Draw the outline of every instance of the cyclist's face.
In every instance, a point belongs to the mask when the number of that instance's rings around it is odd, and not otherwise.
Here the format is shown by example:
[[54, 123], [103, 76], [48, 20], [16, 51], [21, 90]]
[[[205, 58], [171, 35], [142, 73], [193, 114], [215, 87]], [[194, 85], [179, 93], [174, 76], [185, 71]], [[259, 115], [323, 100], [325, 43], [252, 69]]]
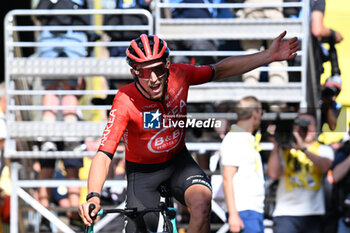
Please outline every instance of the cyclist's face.
[[167, 67], [165, 63], [161, 61], [158, 62], [138, 65], [134, 71], [138, 78], [140, 84], [143, 88], [144, 89], [140, 88], [141, 92], [148, 97], [148, 98], [157, 100], [161, 99], [165, 90], [165, 85], [167, 73]]

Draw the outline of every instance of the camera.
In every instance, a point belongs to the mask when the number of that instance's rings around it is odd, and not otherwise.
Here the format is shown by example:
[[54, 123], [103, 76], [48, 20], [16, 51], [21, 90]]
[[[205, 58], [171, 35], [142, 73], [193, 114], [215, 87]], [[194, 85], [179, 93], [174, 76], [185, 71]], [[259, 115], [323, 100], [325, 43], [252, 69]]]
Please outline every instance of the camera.
[[324, 85], [322, 86], [321, 91], [321, 96], [322, 98], [327, 100], [332, 101], [334, 96], [338, 96], [341, 90], [341, 85], [342, 83], [341, 78], [339, 75], [335, 74], [327, 79]]
[[282, 123], [279, 122], [275, 124], [278, 126], [277, 131], [276, 139], [280, 145], [283, 149], [289, 149], [293, 147], [296, 143], [295, 138], [293, 135], [293, 126], [296, 125], [302, 128], [307, 129], [312, 122], [309, 118], [301, 117], [297, 117], [294, 121], [292, 120]]
[[321, 94], [323, 99], [330, 100], [332, 100], [335, 95], [336, 97], [339, 93], [339, 90], [337, 88], [333, 87], [323, 87], [322, 90]]

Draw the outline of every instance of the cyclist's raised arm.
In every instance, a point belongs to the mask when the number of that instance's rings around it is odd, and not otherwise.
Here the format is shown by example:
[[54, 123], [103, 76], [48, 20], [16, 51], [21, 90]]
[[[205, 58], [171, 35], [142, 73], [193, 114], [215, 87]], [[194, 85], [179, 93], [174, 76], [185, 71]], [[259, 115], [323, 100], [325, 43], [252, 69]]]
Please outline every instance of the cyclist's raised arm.
[[94, 157], [91, 165], [88, 180], [88, 191], [87, 202], [81, 205], [79, 208], [80, 215], [85, 225], [90, 226], [93, 221], [89, 214], [89, 204], [94, 203], [96, 207], [92, 212], [92, 216], [96, 216], [97, 213], [100, 209], [100, 196], [103, 185], [107, 177], [108, 172], [111, 161], [110, 157], [105, 154], [104, 152], [98, 151]]
[[254, 54], [230, 57], [223, 60], [213, 65], [215, 71], [215, 75], [214, 80], [218, 80], [237, 75], [242, 74], [249, 71], [261, 66], [266, 65], [274, 61], [280, 61], [294, 58], [296, 56], [296, 52], [299, 48], [297, 38], [295, 37], [286, 41], [282, 41], [287, 32], [285, 31], [275, 38], [269, 49]]

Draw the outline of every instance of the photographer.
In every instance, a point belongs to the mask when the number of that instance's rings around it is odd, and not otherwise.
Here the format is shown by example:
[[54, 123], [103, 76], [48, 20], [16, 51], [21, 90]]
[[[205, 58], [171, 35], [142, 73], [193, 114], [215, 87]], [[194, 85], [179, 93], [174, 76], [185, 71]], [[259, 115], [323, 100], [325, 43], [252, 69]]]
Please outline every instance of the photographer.
[[[331, 166], [334, 155], [332, 148], [321, 144], [316, 141], [316, 126], [314, 116], [304, 114], [298, 117], [294, 122], [292, 133], [295, 141], [282, 148], [276, 138], [272, 136], [271, 140], [274, 144], [274, 147], [270, 154], [268, 162], [268, 174], [270, 178], [279, 180], [276, 196], [276, 206], [273, 214], [274, 228], [274, 233], [300, 233], [304, 232], [313, 233], [319, 233], [322, 229], [322, 217], [325, 213], [325, 206], [324, 195], [322, 185], [322, 177], [328, 170]], [[268, 130], [271, 135], [274, 135], [274, 131], [269, 126]]]
[[[350, 232], [350, 138], [344, 142], [337, 152], [335, 158], [333, 165], [333, 182], [334, 180], [333, 194], [335, 198], [335, 204], [337, 208], [339, 218], [338, 225], [338, 233], [345, 233]], [[350, 136], [350, 129], [348, 133]]]
[[323, 86], [321, 86], [320, 105], [321, 118], [321, 122], [320, 129], [321, 133], [318, 138], [318, 141], [324, 144], [332, 146], [335, 149], [339, 148], [340, 142], [345, 134], [341, 133], [346, 127], [347, 118], [346, 109], [342, 108], [342, 105], [336, 100], [342, 89], [342, 85], [341, 72], [339, 67], [338, 60], [337, 52], [335, 46], [336, 40], [335, 33], [331, 33], [333, 34], [324, 42], [328, 42], [330, 46], [329, 51], [328, 57], [331, 63], [331, 75], [325, 82]]

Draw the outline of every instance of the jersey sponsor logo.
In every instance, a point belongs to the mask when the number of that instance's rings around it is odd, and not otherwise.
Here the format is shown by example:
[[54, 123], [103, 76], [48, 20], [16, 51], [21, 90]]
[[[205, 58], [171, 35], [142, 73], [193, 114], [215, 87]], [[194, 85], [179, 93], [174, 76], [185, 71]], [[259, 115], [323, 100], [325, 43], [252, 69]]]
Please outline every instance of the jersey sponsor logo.
[[202, 184], [206, 186], [212, 191], [212, 188], [210, 184], [204, 180], [200, 179], [194, 179], [193, 181], [192, 179], [192, 184]]
[[161, 127], [161, 114], [159, 110], [159, 109], [156, 111], [147, 111], [143, 112], [143, 128], [146, 129], [160, 129]]
[[107, 139], [109, 134], [110, 134], [116, 115], [115, 116], [116, 109], [114, 109], [110, 111], [109, 118], [107, 124], [103, 133], [102, 139], [100, 144], [103, 146], [104, 146], [104, 144]]
[[166, 104], [167, 108], [169, 108], [180, 96], [184, 89], [182, 86], [178, 91], [177, 94], [174, 94], [176, 93], [172, 94], [173, 91], [169, 91], [169, 93], [171, 93], [172, 98], [170, 99], [169, 97], [168, 100], [169, 100]]
[[186, 181], [191, 180], [191, 184], [202, 184], [206, 186], [212, 191], [212, 189], [211, 184], [206, 181], [206, 180], [210, 179], [206, 176], [205, 178], [203, 175], [195, 175], [188, 177], [186, 180]]
[[178, 128], [174, 130], [174, 128], [164, 128], [161, 130], [150, 139], [147, 146], [149, 150], [150, 151], [154, 153], [159, 153], [168, 152], [173, 149], [177, 147], [181, 141], [183, 134], [183, 129]]
[[152, 105], [142, 106], [142, 111], [150, 111], [156, 109], [157, 105], [158, 104], [150, 104]]

